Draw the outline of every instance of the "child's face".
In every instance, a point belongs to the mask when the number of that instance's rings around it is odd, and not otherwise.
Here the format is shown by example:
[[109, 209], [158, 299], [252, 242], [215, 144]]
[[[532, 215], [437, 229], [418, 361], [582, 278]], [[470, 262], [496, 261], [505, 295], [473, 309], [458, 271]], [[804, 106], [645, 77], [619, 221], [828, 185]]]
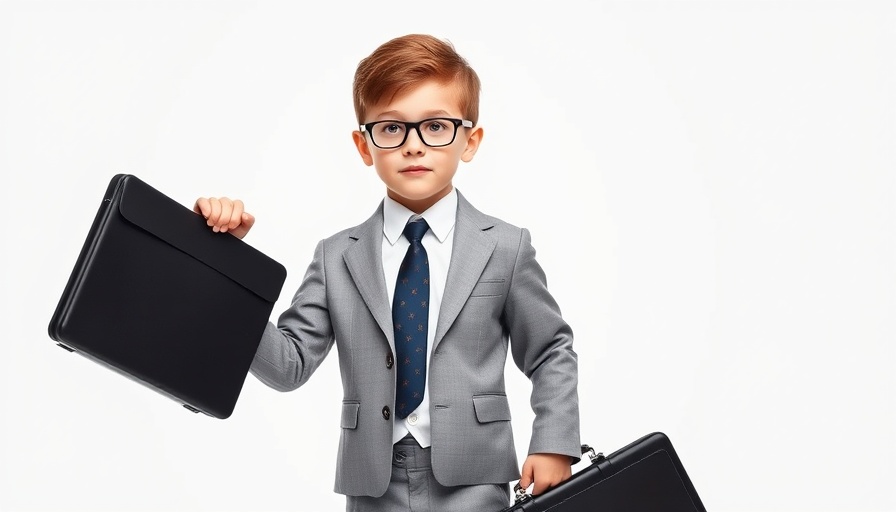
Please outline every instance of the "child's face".
[[[467, 128], [459, 126], [453, 143], [442, 147], [431, 147], [423, 143], [417, 131], [412, 128], [408, 130], [407, 137], [403, 144], [393, 149], [382, 149], [372, 142], [370, 133], [355, 131], [352, 137], [365, 164], [374, 166], [380, 178], [386, 185], [388, 196], [417, 213], [424, 211], [452, 190], [452, 181], [460, 161], [469, 162], [475, 154], [483, 134], [481, 127]], [[416, 122], [430, 118], [446, 118], [463, 119], [454, 84], [442, 85], [434, 81], [427, 81], [407, 93], [376, 105], [369, 109], [363, 123], [369, 123], [385, 120]], [[403, 125], [379, 125], [374, 128], [378, 144], [382, 147], [388, 134], [404, 129]], [[420, 130], [436, 139], [435, 132], [454, 128], [449, 124], [442, 123], [435, 126], [421, 126]]]

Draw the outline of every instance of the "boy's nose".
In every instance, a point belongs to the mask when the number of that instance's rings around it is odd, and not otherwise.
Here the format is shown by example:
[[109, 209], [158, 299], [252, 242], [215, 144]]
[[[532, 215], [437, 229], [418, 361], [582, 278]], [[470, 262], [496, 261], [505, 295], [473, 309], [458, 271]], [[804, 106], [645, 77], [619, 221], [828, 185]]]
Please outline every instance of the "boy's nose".
[[408, 134], [407, 138], [402, 148], [403, 154], [421, 154], [425, 152], [426, 145], [422, 141], [418, 132], [412, 129]]

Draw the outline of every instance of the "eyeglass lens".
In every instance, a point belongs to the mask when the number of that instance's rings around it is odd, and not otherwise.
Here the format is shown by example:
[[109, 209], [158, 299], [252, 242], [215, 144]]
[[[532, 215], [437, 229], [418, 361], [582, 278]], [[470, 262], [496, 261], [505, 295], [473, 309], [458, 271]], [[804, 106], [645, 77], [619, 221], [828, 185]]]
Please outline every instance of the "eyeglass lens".
[[[454, 138], [457, 127], [450, 119], [429, 119], [419, 123], [418, 133], [427, 146], [442, 146], [450, 144]], [[406, 139], [409, 128], [408, 124], [412, 125], [417, 124], [397, 121], [376, 122], [370, 132], [375, 144], [383, 148], [393, 148], [402, 145]]]

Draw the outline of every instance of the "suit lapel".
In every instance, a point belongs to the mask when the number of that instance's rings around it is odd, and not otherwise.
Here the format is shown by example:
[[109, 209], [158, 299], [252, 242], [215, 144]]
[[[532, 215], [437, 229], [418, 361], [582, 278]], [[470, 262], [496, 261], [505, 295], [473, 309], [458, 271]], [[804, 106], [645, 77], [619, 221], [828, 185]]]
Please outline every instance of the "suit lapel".
[[458, 191], [458, 210], [451, 259], [432, 350], [434, 351], [457, 317], [479, 279], [496, 245], [496, 240], [485, 231], [494, 226], [494, 222], [474, 208]]
[[344, 252], [343, 257], [350, 273], [365, 303], [388, 341], [393, 353], [395, 349], [392, 321], [391, 306], [388, 301], [382, 265], [383, 207], [382, 202], [374, 215], [350, 232], [349, 236], [357, 242]]
[[[435, 334], [433, 350], [434, 351], [457, 317], [479, 279], [496, 245], [496, 240], [486, 232], [494, 226], [494, 222], [473, 207], [458, 191], [458, 209], [451, 260]], [[343, 253], [343, 258], [362, 298], [388, 341], [391, 349], [395, 351], [391, 310], [382, 269], [382, 255], [383, 207], [382, 202], [376, 212], [366, 221], [351, 231], [348, 236], [357, 242]]]

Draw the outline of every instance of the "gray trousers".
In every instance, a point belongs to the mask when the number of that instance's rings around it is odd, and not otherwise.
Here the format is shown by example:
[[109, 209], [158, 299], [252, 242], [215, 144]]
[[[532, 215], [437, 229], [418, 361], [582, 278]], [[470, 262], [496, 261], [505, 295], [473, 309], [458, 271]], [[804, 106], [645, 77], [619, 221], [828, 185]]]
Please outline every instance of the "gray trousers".
[[443, 486], [435, 480], [431, 467], [430, 448], [421, 448], [414, 438], [409, 435], [394, 445], [393, 452], [391, 482], [383, 497], [347, 496], [346, 512], [498, 512], [510, 506], [510, 493], [509, 484], [488, 484], [452, 487]]

